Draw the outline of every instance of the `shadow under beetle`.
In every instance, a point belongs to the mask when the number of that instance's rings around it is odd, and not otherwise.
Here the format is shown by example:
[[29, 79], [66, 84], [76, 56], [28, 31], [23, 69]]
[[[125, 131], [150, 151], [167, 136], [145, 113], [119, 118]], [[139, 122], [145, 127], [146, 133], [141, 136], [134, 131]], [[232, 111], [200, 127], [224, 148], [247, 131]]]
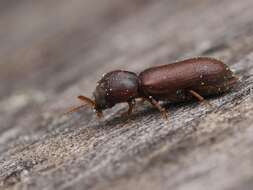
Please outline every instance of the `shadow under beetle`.
[[101, 80], [97, 84], [97, 86], [93, 94], [94, 100], [84, 96], [78, 96], [79, 99], [85, 103], [68, 111], [67, 113], [74, 112], [87, 105], [94, 109], [98, 117], [102, 117], [102, 111], [112, 107], [118, 103], [127, 102], [129, 106], [127, 114], [130, 115], [134, 107], [136, 98], [140, 98], [151, 103], [156, 108], [166, 117], [166, 110], [159, 105], [159, 101], [181, 102], [195, 99], [202, 102], [206, 96], [215, 95], [229, 91], [238, 81], [238, 78], [234, 76], [232, 72], [227, 65], [220, 61], [212, 58], [202, 57], [198, 57], [176, 62], [175, 63], [152, 67], [143, 71], [138, 75], [132, 72], [120, 70], [112, 71], [104, 75]]

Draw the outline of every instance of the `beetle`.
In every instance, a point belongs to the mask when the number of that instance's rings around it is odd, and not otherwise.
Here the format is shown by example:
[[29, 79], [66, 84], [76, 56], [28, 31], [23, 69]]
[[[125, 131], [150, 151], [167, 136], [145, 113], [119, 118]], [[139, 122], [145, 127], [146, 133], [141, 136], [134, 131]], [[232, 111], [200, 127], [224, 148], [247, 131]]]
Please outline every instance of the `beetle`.
[[127, 115], [131, 115], [135, 103], [135, 99], [140, 98], [151, 103], [156, 108], [160, 111], [162, 115], [166, 117], [167, 112], [159, 103], [159, 101], [180, 102], [190, 101], [195, 99], [201, 102], [205, 100], [204, 97], [220, 94], [229, 91], [238, 81], [238, 77], [236, 77], [226, 64], [219, 60], [207, 57], [197, 57], [159, 66], [149, 68], [143, 71], [138, 75], [134, 72], [119, 70], [112, 71], [104, 75], [100, 81], [98, 81], [96, 88], [93, 94], [94, 100], [82, 95], [78, 96], [79, 99], [85, 103], [80, 106], [74, 108], [67, 112], [68, 113], [74, 112], [87, 105], [94, 109], [98, 117], [102, 117], [102, 111], [106, 109], [111, 108], [116, 104], [126, 102], [129, 106], [127, 113]]

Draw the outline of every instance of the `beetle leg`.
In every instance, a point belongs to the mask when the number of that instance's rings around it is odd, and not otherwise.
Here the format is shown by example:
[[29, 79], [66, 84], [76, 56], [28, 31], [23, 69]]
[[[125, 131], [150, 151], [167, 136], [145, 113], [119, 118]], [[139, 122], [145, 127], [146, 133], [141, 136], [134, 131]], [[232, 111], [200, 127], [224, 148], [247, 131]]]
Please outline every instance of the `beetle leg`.
[[135, 100], [132, 100], [127, 102], [129, 107], [127, 112], [122, 114], [123, 117], [128, 117], [130, 114], [131, 116], [131, 114], [136, 103]]
[[202, 102], [207, 105], [210, 106], [212, 106], [209, 102], [204, 99], [204, 97], [203, 97], [199, 94], [196, 92], [192, 90], [189, 90], [189, 93], [194, 97], [200, 102]]
[[100, 111], [95, 110], [96, 114], [99, 119], [103, 118], [103, 113], [104, 112]]
[[196, 92], [192, 90], [189, 90], [189, 93], [194, 97], [201, 102], [205, 100], [204, 99], [201, 95]]
[[135, 100], [130, 101], [128, 102], [129, 108], [127, 114], [130, 115], [131, 114], [136, 103]]
[[158, 101], [157, 101], [151, 96], [148, 97], [150, 98], [145, 98], [145, 100], [146, 100], [152, 104], [155, 108], [157, 108], [165, 119], [168, 119], [168, 112], [162, 107], [161, 106]]

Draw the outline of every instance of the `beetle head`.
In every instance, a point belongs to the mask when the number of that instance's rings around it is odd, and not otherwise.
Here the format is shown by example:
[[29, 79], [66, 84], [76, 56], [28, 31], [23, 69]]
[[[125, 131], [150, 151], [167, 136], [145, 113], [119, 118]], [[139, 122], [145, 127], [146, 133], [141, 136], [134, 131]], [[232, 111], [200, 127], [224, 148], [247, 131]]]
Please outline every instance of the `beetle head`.
[[73, 112], [78, 110], [86, 105], [87, 105], [93, 109], [94, 109], [96, 113], [99, 117], [102, 116], [102, 111], [108, 108], [112, 108], [115, 104], [123, 102], [127, 102], [132, 99], [139, 97], [138, 87], [139, 83], [138, 76], [134, 73], [126, 71], [118, 70], [115, 71], [112, 71], [104, 75], [100, 81], [98, 81], [97, 85], [94, 92], [93, 91], [94, 100], [91, 99], [84, 96], [78, 96], [79, 99], [85, 102], [85, 104], [78, 107], [74, 108], [67, 113], [72, 112]]

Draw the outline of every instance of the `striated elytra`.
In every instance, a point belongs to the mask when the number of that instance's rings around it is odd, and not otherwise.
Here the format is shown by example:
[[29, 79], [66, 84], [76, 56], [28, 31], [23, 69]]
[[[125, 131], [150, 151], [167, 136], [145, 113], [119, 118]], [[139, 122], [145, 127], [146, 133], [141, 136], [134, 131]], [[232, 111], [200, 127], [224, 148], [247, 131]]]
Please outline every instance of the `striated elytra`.
[[112, 107], [118, 103], [127, 102], [129, 106], [127, 114], [131, 114], [134, 106], [136, 98], [141, 98], [149, 102], [161, 112], [166, 117], [166, 110], [159, 105], [158, 101], [164, 101], [177, 102], [188, 101], [194, 99], [201, 101], [207, 96], [219, 94], [229, 91], [238, 81], [238, 79], [229, 68], [226, 64], [216, 59], [204, 57], [200, 57], [196, 58], [193, 58], [168, 64], [149, 68], [143, 71], [138, 75], [132, 72], [119, 70], [112, 71], [103, 76], [99, 82], [93, 94], [94, 96], [94, 101], [84, 96], [78, 96], [79, 99], [85, 102], [83, 105], [76, 107], [67, 112], [68, 113], [76, 111], [83, 107], [87, 104], [94, 109], [98, 116], [102, 116], [102, 111]]

